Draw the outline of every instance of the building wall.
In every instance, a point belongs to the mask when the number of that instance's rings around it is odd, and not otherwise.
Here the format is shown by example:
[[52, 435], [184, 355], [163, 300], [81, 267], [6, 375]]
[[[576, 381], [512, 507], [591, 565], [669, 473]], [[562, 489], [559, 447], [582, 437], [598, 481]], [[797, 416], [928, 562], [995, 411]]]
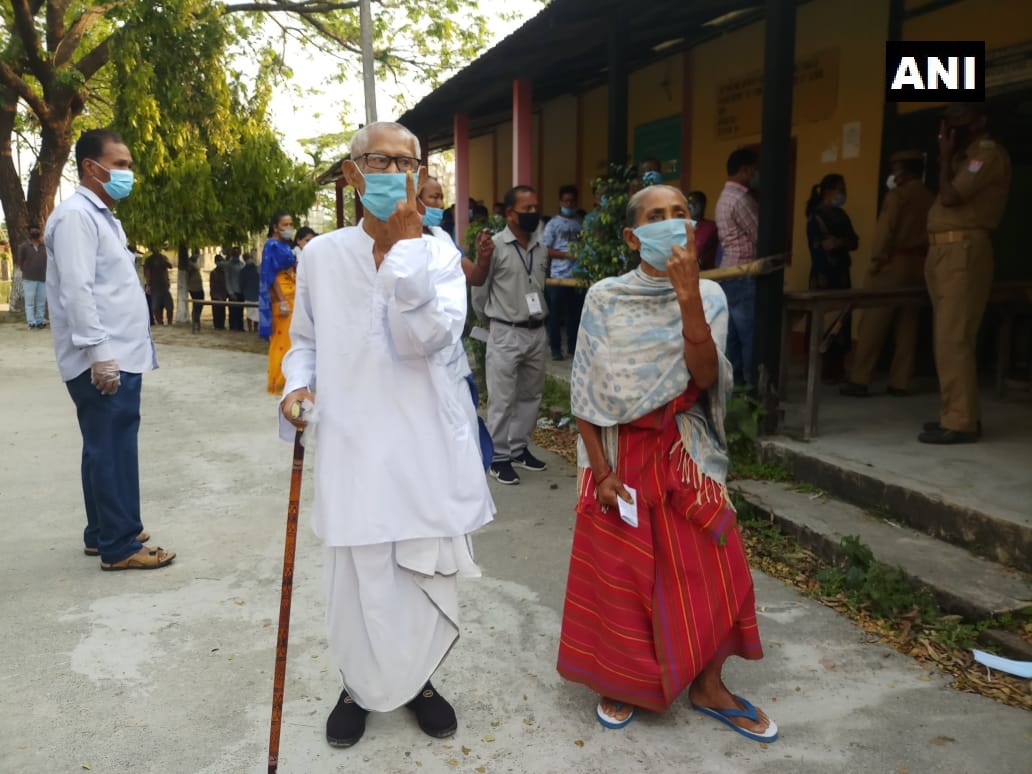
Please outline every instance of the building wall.
[[[582, 191], [582, 202], [589, 194], [592, 180], [605, 174], [607, 170], [608, 140], [607, 116], [608, 106], [608, 89], [602, 86], [580, 95], [578, 99], [579, 105], [579, 162], [580, 175], [579, 186]], [[592, 200], [587, 198], [588, 204]]]
[[[797, 9], [796, 61], [819, 61], [822, 72], [836, 72], [821, 84], [797, 88], [792, 112], [796, 159], [791, 207], [793, 260], [786, 274], [786, 289], [797, 290], [807, 287], [810, 259], [806, 243], [804, 208], [812, 187], [827, 173], [840, 173], [846, 177], [848, 193], [846, 208], [860, 237], [860, 249], [853, 254], [853, 284], [860, 285], [867, 270], [879, 196], [887, 171], [882, 165], [884, 46], [889, 24], [889, 0], [816, 0]], [[702, 44], [686, 54], [675, 54], [631, 74], [629, 82], [628, 154], [632, 153], [636, 127], [681, 112], [691, 139], [691, 157], [680, 162], [688, 168], [688, 187], [707, 192], [711, 217], [725, 178], [725, 159], [734, 148], [761, 142], [757, 112], [761, 97], [751, 95], [751, 117], [739, 123], [750, 130], [729, 138], [718, 136], [718, 97], [720, 87], [732, 81], [744, 82], [763, 70], [764, 22], [759, 22]], [[606, 172], [608, 94], [604, 85], [575, 96], [567, 96], [539, 106], [535, 115], [541, 122], [534, 141], [542, 140], [543, 155], [535, 153], [535, 185], [542, 189], [545, 212], [555, 212], [555, 188], [573, 174], [581, 190], [581, 206], [590, 207], [590, 181]], [[905, 39], [984, 39], [989, 50], [1032, 40], [1032, 0], [964, 0], [905, 22]], [[497, 127], [496, 174], [499, 195], [506, 189], [512, 170], [512, 124]], [[908, 0], [911, 8], [927, 4], [928, 0]], [[684, 106], [684, 94], [690, 95], [690, 105]], [[916, 106], [900, 105], [903, 113]]]
[[[824, 0], [798, 8], [796, 50], [797, 60], [821, 52], [838, 50], [837, 94], [824, 112], [817, 106], [809, 106], [811, 115], [826, 112], [828, 117], [810, 121], [800, 116], [800, 105], [794, 104], [793, 136], [796, 141], [796, 164], [793, 206], [792, 262], [786, 273], [786, 289], [795, 290], [807, 287], [810, 260], [806, 244], [804, 207], [812, 187], [828, 172], [844, 174], [849, 197], [845, 207], [860, 238], [860, 249], [853, 254], [853, 282], [859, 283], [870, 262], [864, 246], [869, 245], [877, 215], [878, 183], [884, 176], [879, 168], [883, 105], [884, 44], [888, 25], [887, 3], [858, 3], [853, 0]], [[762, 70], [764, 23], [758, 23], [692, 50], [692, 149], [690, 186], [705, 191], [710, 201], [710, 218], [726, 176], [725, 161], [734, 148], [760, 143], [759, 132], [729, 139], [716, 138], [718, 89], [721, 83]], [[859, 149], [854, 158], [843, 159], [844, 131], [859, 124]]]
[[[921, 16], [905, 21], [903, 28], [903, 39], [917, 41], [962, 39], [966, 40], [985, 41], [987, 51], [1019, 44], [1032, 39], [1032, 3], [1027, 0], [963, 0], [955, 4]], [[932, 103], [901, 103], [898, 110], [903, 113], [932, 108]], [[908, 6], [920, 6], [925, 3], [910, 0]]]
[[471, 138], [469, 151], [472, 174], [470, 180], [470, 196], [477, 201], [483, 201], [489, 209], [493, 201], [495, 135], [493, 133]]
[[[549, 215], [556, 214], [558, 207], [558, 189], [564, 184], [578, 184], [578, 161], [577, 156], [578, 134], [578, 99], [572, 95], [547, 102], [540, 111], [540, 126], [543, 133], [541, 147], [540, 195], [543, 211]], [[580, 194], [580, 206], [590, 210], [592, 201], [590, 191], [581, 187]]]

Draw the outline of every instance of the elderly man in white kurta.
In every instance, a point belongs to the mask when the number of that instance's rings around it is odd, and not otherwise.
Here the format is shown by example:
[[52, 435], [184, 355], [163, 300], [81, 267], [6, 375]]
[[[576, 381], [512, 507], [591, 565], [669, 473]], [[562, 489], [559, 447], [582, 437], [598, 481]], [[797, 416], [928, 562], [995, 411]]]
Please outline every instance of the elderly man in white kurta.
[[316, 463], [312, 529], [324, 541], [328, 640], [344, 681], [344, 691], [327, 721], [327, 739], [332, 746], [347, 747], [361, 739], [368, 711], [389, 711], [407, 704], [424, 732], [438, 738], [452, 735], [458, 726], [452, 706], [435, 691], [429, 680], [458, 637], [457, 575], [479, 575], [468, 535], [491, 520], [494, 510], [481, 463], [475, 410], [465, 376], [470, 370], [460, 341], [466, 314], [465, 282], [458, 250], [422, 233], [422, 217], [416, 205], [414, 173], [420, 173], [418, 140], [400, 124], [374, 123], [356, 133], [343, 174], [361, 197], [365, 215], [359, 225], [318, 236], [307, 245], [299, 269], [290, 338], [293, 346], [282, 362], [287, 385], [281, 407], [282, 418], [299, 426], [295, 403], [315, 402]]

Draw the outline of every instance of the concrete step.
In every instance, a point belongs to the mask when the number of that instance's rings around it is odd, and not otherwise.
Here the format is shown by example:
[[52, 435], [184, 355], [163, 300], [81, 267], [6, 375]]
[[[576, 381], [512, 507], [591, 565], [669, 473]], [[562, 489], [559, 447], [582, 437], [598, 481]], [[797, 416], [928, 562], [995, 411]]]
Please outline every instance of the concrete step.
[[831, 560], [839, 558], [842, 538], [853, 535], [870, 548], [877, 562], [900, 569], [910, 580], [927, 588], [944, 610], [972, 619], [984, 619], [997, 614], [1018, 612], [1032, 605], [1032, 577], [1014, 569], [1010, 569], [914, 530], [874, 517], [855, 506], [827, 496], [800, 491], [789, 484], [763, 481], [735, 480], [730, 486], [761, 514], [770, 516], [781, 529], [823, 558]]
[[[838, 455], [820, 454], [807, 448], [808, 444], [778, 438], [761, 441], [760, 447], [762, 460], [779, 462], [797, 479], [820, 489], [841, 500], [878, 512], [903, 525], [991, 560], [1032, 574], [1032, 525], [1027, 518], [1019, 519], [992, 512], [990, 508], [979, 510], [963, 500], [932, 486], [921, 486], [912, 479], [893, 475], [893, 471]], [[957, 480], [954, 493], [970, 491], [975, 484]], [[983, 470], [980, 486], [990, 485], [991, 472]], [[978, 468], [972, 468], [972, 475], [979, 476]]]

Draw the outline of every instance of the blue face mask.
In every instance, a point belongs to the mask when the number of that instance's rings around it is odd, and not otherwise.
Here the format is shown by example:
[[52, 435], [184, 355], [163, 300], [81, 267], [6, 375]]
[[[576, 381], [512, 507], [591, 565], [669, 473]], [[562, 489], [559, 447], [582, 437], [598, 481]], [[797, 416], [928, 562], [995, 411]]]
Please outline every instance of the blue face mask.
[[114, 200], [121, 200], [129, 196], [133, 188], [134, 182], [134, 174], [132, 170], [114, 169], [108, 170], [98, 163], [97, 165], [102, 169], [109, 173], [110, 180], [101, 184], [105, 192]]
[[662, 176], [660, 172], [651, 170], [642, 175], [642, 180], [645, 186], [662, 184]]
[[654, 222], [634, 229], [633, 234], [642, 242], [639, 251], [641, 259], [660, 271], [665, 271], [669, 259], [672, 255], [674, 245], [687, 246], [686, 220], [678, 218]]
[[426, 226], [431, 228], [439, 226], [443, 219], [443, 209], [426, 205], [424, 205], [426, 210], [423, 219], [423, 224]]
[[571, 218], [575, 216], [577, 212], [576, 207], [567, 207], [563, 206], [565, 207], [561, 207], [561, 213], [564, 217]]
[[[363, 175], [365, 182], [365, 191], [360, 197], [362, 205], [373, 217], [385, 223], [396, 209], [398, 201], [407, 199], [407, 173], [376, 173], [368, 175]], [[415, 188], [419, 186], [418, 175], [414, 175]]]

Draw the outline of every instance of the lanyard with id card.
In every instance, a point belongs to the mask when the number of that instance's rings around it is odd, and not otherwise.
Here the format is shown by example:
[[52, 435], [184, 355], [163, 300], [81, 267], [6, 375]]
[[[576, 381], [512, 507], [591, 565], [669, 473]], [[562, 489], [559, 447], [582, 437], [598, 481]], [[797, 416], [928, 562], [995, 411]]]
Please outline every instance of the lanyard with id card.
[[[539, 317], [543, 315], [543, 306], [540, 293], [534, 289], [525, 294], [525, 299], [528, 311], [530, 317]], [[513, 244], [527, 272], [528, 279], [528, 283], [532, 283], [532, 278], [534, 258], [534, 247], [529, 250], [526, 260], [518, 244], [514, 242]]]

